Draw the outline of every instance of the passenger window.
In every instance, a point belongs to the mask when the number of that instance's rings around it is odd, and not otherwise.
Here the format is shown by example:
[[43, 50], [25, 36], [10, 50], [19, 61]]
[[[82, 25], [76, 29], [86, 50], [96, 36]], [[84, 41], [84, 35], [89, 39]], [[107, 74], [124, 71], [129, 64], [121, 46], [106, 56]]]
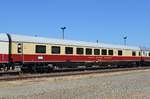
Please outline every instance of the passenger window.
[[110, 50], [108, 51], [109, 55], [113, 55], [113, 50]]
[[150, 53], [149, 51], [149, 55], [150, 57]]
[[46, 46], [44, 45], [36, 45], [36, 53], [46, 53]]
[[94, 49], [94, 55], [100, 55], [100, 49]]
[[132, 56], [136, 56], [136, 52], [134, 50], [132, 53]]
[[73, 54], [73, 48], [71, 47], [65, 47], [65, 54]]
[[60, 46], [52, 46], [51, 49], [51, 53], [54, 54], [60, 54], [60, 49], [61, 51]]
[[77, 54], [84, 54], [84, 49], [82, 48], [77, 48]]
[[118, 50], [118, 55], [121, 56], [122, 56], [122, 50]]
[[92, 55], [92, 49], [88, 48], [86, 48], [86, 55]]
[[17, 51], [18, 53], [22, 53], [22, 44], [20, 43], [18, 43], [17, 47], [18, 47]]
[[141, 56], [141, 52], [139, 52], [139, 56]]
[[107, 55], [107, 50], [106, 49], [102, 49], [102, 55]]

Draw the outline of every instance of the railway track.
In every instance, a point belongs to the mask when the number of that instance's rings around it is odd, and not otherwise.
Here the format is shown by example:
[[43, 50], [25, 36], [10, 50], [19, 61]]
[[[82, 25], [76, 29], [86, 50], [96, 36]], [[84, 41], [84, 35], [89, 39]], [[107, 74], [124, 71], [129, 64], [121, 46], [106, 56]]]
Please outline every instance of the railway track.
[[97, 69], [91, 70], [93, 69], [79, 70], [74, 71], [72, 70], [60, 70], [62, 71], [58, 70], [51, 73], [35, 74], [22, 74], [18, 72], [14, 73], [16, 72], [13, 73], [15, 74], [11, 73], [9, 74], [13, 74], [13, 75], [10, 75], [6, 73], [3, 74], [5, 75], [0, 77], [0, 81], [7, 81], [22, 80], [36, 78], [52, 77], [60, 77], [65, 76], [80, 75], [86, 75], [90, 74], [105, 73], [117, 72], [124, 71], [128, 71], [137, 70], [141, 70], [150, 69], [150, 67], [146, 67], [148, 66], [144, 67], [138, 67], [122, 68], [117, 68], [101, 69]]

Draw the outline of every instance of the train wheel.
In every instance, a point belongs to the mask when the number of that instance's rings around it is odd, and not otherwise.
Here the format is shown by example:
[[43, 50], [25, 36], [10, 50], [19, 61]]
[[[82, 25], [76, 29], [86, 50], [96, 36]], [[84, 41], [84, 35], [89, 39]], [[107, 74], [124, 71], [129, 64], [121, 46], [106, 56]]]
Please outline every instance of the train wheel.
[[12, 66], [12, 70], [16, 69], [15, 68], [15, 66]]
[[10, 69], [10, 66], [7, 66], [7, 71], [11, 70]]

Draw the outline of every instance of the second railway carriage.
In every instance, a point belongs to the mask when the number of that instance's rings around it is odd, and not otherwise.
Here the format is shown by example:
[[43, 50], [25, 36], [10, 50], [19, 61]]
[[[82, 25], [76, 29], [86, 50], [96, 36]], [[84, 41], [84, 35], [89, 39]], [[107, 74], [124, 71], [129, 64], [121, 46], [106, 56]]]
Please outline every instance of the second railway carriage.
[[39, 37], [26, 36], [20, 35], [0, 33], [0, 59], [1, 67], [11, 67], [13, 68], [18, 65], [21, 66], [22, 70], [29, 70], [33, 71], [42, 70], [48, 70], [55, 67], [61, 68], [65, 67], [70, 68], [74, 67], [75, 68], [79, 66], [90, 66], [94, 65], [103, 66], [124, 66], [139, 65], [145, 61], [146, 59], [147, 64], [149, 64], [150, 56], [150, 50], [140, 49], [142, 48], [120, 45], [113, 45], [109, 44], [97, 43], [78, 41], [68, 40], [55, 39]]
[[10, 44], [9, 46], [9, 36], [7, 34], [3, 35], [4, 34], [0, 35], [0, 67], [2, 67], [6, 66], [9, 62], [10, 61], [9, 58], [10, 60], [9, 56], [10, 58], [9, 53], [10, 53], [9, 48]]

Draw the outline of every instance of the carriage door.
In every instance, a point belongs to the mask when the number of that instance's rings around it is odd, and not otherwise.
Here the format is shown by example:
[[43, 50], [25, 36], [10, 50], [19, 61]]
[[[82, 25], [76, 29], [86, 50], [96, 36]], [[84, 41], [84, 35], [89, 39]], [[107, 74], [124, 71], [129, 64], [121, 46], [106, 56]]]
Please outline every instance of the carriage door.
[[23, 43], [18, 43], [17, 46], [17, 53], [18, 53], [17, 57], [18, 55], [17, 60], [19, 62], [23, 62], [24, 58], [23, 60]]

